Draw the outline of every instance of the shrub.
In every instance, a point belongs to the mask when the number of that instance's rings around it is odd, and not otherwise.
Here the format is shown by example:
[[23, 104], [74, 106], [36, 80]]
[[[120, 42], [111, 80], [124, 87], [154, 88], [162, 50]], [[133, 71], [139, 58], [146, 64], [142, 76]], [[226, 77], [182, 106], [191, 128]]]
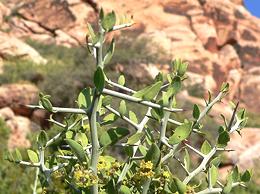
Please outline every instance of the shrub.
[[[54, 135], [48, 135], [43, 129], [39, 134], [37, 140], [37, 149], [28, 150], [29, 161], [25, 160], [18, 150], [8, 153], [7, 159], [18, 164], [35, 168], [37, 174], [34, 187], [34, 194], [40, 181], [44, 193], [121, 193], [125, 194], [132, 193], [177, 193], [181, 194], [194, 193], [204, 194], [211, 193], [230, 193], [233, 187], [243, 185], [251, 179], [251, 172], [247, 170], [241, 174], [236, 167], [229, 173], [225, 182], [219, 182], [218, 177], [218, 169], [221, 159], [220, 152], [230, 151], [225, 147], [230, 140], [229, 134], [237, 132], [241, 134], [241, 129], [245, 126], [247, 119], [245, 109], [239, 110], [237, 104], [233, 106], [234, 111], [230, 120], [224, 119], [224, 125], [215, 128], [219, 131], [213, 142], [204, 141], [201, 145], [194, 145], [193, 136], [203, 136], [201, 121], [213, 107], [218, 102], [228, 93], [228, 84], [224, 83], [216, 97], [209, 96], [203, 109], [194, 104], [192, 117], [181, 122], [174, 119], [175, 114], [183, 114], [183, 109], [179, 108], [175, 97], [181, 89], [182, 83], [186, 78], [187, 63], [180, 60], [174, 60], [171, 65], [173, 70], [166, 75], [159, 73], [150, 85], [138, 91], [128, 88], [123, 75], [118, 78], [118, 83], [112, 82], [105, 73], [104, 68], [112, 58], [116, 42], [112, 40], [106, 50], [104, 47], [106, 34], [112, 31], [131, 26], [133, 22], [129, 19], [123, 23], [116, 24], [116, 17], [114, 11], [105, 15], [101, 8], [98, 32], [94, 32], [91, 25], [87, 25], [89, 32], [87, 45], [96, 62], [96, 66], [93, 78], [94, 86], [85, 88], [79, 93], [77, 100], [78, 108], [53, 107], [50, 96], [40, 93], [39, 105], [28, 105], [32, 108], [44, 109], [52, 113], [49, 121], [62, 129]], [[146, 107], [146, 114], [138, 117], [132, 110], [136, 104]], [[69, 114], [63, 123], [56, 121], [54, 115], [60, 112]], [[199, 174], [207, 179], [203, 183], [204, 187], [200, 187], [193, 182]], [[202, 159], [195, 164], [190, 156], [191, 152], [195, 153]], [[111, 153], [116, 149], [120, 150], [126, 157]], [[114, 99], [120, 99], [117, 110], [113, 105]], [[167, 124], [173, 124], [178, 127], [167, 131]], [[117, 123], [119, 119], [123, 120], [129, 127], [122, 126]], [[119, 91], [112, 90], [118, 87]]]

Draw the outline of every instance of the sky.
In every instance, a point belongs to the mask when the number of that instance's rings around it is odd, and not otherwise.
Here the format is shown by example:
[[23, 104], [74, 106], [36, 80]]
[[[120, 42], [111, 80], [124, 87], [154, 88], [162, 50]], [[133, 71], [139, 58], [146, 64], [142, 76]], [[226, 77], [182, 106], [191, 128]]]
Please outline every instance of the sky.
[[260, 18], [260, 0], [244, 0], [245, 7], [253, 14], [251, 15], [258, 16], [256, 17]]

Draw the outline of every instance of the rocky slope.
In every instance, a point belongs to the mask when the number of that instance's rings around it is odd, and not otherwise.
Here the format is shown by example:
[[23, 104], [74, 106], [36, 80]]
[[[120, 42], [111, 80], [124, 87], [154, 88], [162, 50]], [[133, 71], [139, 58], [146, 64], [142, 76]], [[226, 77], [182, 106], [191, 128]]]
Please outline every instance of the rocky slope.
[[[260, 107], [260, 19], [252, 16], [243, 5], [243, 0], [132, 0], [102, 0], [98, 1], [92, 0], [22, 0], [6, 0], [4, 4], [0, 2], [0, 66], [2, 61], [12, 57], [28, 58], [39, 64], [43, 64], [47, 61], [35, 50], [24, 42], [28, 38], [50, 44], [51, 43], [69, 46], [67, 47], [84, 44], [86, 31], [86, 22], [95, 22], [97, 10], [101, 5], [107, 11], [114, 10], [119, 14], [133, 15], [136, 24], [129, 30], [134, 30], [139, 37], [149, 37], [151, 41], [150, 49], [153, 53], [153, 45], [156, 44], [172, 58], [181, 58], [190, 62], [189, 74], [190, 78], [189, 83], [202, 86], [215, 92], [223, 81], [231, 82], [231, 89], [228, 99], [240, 100], [249, 111], [259, 113]], [[21, 146], [29, 146], [26, 135], [33, 124], [27, 119], [14, 114], [22, 114], [38, 122], [45, 117], [44, 113], [37, 111], [31, 112], [18, 104], [34, 103], [38, 91], [32, 86], [18, 85], [4, 85], [0, 89], [0, 117], [7, 121], [12, 130], [12, 135], [9, 141], [9, 147]], [[228, 156], [232, 162], [237, 159], [243, 167], [251, 162], [245, 159], [258, 149], [259, 129], [253, 129], [243, 139], [234, 141], [230, 148], [240, 148], [239, 153], [246, 157], [238, 158], [238, 154]], [[168, 70], [159, 64], [136, 64], [146, 71], [141, 71], [137, 68], [132, 68], [128, 73], [141, 77], [148, 76], [156, 76], [158, 69]], [[191, 97], [184, 92], [184, 99], [201, 104], [203, 100]], [[216, 110], [223, 112], [222, 105]], [[27, 92], [31, 91], [29, 96], [23, 98]], [[142, 75], [149, 71], [149, 75]], [[224, 112], [231, 111], [227, 108]], [[248, 150], [248, 145], [253, 148]], [[10, 92], [14, 96], [9, 97]], [[117, 68], [120, 72], [122, 69]]]
[[[146, 0], [142, 1], [132, 0], [121, 1], [103, 0], [97, 2], [93, 0], [72, 0], [62, 1], [38, 0], [37, 3], [33, 0], [26, 0], [22, 1], [14, 0], [9, 0], [4, 4], [0, 4], [0, 22], [2, 31], [9, 32], [7, 33], [0, 32], [0, 57], [5, 58], [7, 52], [11, 55], [23, 56], [27, 55], [37, 62], [45, 62], [42, 58], [34, 52], [29, 49], [23, 48], [24, 52], [14, 52], [20, 50], [13, 47], [23, 47], [18, 44], [14, 46], [10, 45], [9, 37], [23, 39], [29, 38], [48, 43], [60, 44], [70, 46], [84, 44], [86, 29], [86, 21], [93, 22], [96, 18], [96, 9], [101, 6], [107, 11], [113, 9], [119, 14], [124, 13], [134, 16], [136, 24], [131, 30], [138, 32], [139, 36], [143, 36], [150, 37], [152, 41], [151, 45], [156, 44], [166, 51], [173, 58], [180, 57], [190, 62], [190, 70], [195, 78], [199, 78], [198, 84], [202, 85], [206, 88], [215, 91], [223, 81], [229, 81], [232, 85], [229, 99], [240, 99], [250, 111], [256, 112], [260, 111], [259, 97], [260, 89], [260, 69], [259, 65], [260, 59], [260, 19], [253, 16], [244, 8], [242, 0], [152, 0]], [[154, 68], [152, 74], [155, 75]]]

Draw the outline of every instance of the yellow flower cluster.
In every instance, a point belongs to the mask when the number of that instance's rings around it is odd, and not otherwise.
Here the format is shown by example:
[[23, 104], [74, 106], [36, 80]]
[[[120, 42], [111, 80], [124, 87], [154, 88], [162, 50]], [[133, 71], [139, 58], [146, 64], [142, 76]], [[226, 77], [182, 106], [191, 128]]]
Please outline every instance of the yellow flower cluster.
[[97, 164], [98, 171], [105, 170], [109, 170], [111, 167], [111, 163], [109, 161], [108, 162], [104, 156], [100, 156], [99, 158], [98, 165]]
[[189, 185], [187, 185], [187, 188], [185, 194], [195, 194], [194, 187], [193, 187]]
[[134, 180], [134, 181], [138, 182], [144, 179], [151, 178], [154, 176], [153, 167], [153, 163], [150, 161], [145, 162], [143, 159], [140, 163], [140, 167], [136, 173], [133, 178]]
[[76, 185], [80, 187], [81, 187], [85, 188], [93, 185], [94, 184], [98, 183], [98, 178], [91, 172], [93, 171], [88, 170], [83, 168], [78, 165], [77, 166], [76, 164], [74, 173], [73, 178], [74, 180]]

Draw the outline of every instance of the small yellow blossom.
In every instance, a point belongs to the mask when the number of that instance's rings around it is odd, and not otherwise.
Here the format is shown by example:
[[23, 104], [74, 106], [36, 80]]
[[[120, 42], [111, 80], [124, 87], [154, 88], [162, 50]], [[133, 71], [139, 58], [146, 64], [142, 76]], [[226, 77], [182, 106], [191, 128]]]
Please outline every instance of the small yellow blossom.
[[78, 166], [77, 164], [75, 167], [74, 175], [73, 176], [75, 183], [78, 187], [82, 187], [84, 188], [92, 186], [94, 184], [98, 183], [98, 178], [94, 175], [92, 171], [88, 170]]

